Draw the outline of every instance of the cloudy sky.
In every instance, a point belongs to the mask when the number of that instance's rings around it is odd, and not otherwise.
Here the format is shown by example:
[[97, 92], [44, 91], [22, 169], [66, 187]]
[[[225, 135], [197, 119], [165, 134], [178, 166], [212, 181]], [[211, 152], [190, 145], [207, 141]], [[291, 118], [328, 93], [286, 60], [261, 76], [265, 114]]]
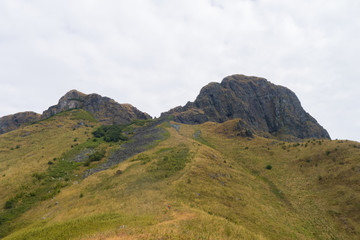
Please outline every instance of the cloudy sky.
[[220, 82], [225, 76], [238, 73], [248, 75], [263, 77], [276, 84], [286, 86], [296, 93], [305, 109], [328, 130], [332, 138], [360, 140], [360, 68], [359, 64], [360, 50], [360, 1], [354, 0], [123, 0], [22, 0], [0, 0], [0, 116], [28, 110], [40, 112], [57, 103], [59, 98], [71, 89], [108, 96], [121, 103], [129, 103], [154, 116], [159, 116], [161, 112], [195, 99], [201, 88], [209, 82]]

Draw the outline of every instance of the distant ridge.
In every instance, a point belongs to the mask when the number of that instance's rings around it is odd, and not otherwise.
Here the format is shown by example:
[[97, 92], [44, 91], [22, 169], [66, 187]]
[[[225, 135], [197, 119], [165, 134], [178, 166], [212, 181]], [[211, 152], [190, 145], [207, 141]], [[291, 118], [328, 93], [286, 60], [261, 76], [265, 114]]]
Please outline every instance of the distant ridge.
[[[309, 138], [321, 138], [330, 139], [328, 132], [309, 114], [303, 109], [300, 102], [295, 94], [287, 88], [275, 85], [263, 78], [240, 75], [231, 75], [223, 79], [221, 83], [212, 82], [202, 88], [199, 94], [194, 102], [189, 102], [184, 106], [179, 106], [161, 114], [161, 118], [170, 117], [175, 121], [187, 124], [200, 124], [209, 121], [221, 123], [232, 119], [240, 119], [237, 128], [246, 135], [255, 134], [266, 137], [276, 136], [283, 140], [293, 140]], [[19, 113], [0, 118], [0, 134], [16, 129], [23, 124], [48, 118], [61, 112], [73, 109], [82, 109], [89, 112], [100, 122], [107, 125], [116, 124], [127, 124], [137, 119], [151, 119], [150, 115], [141, 111], [129, 104], [120, 104], [110, 98], [101, 96], [97, 94], [85, 94], [76, 90], [71, 90], [61, 97], [57, 104], [44, 111], [42, 115], [32, 112]]]
[[267, 133], [285, 138], [292, 137], [301, 139], [308, 138], [323, 138], [330, 139], [328, 132], [312, 117], [303, 109], [300, 102], [294, 93], [290, 90], [284, 87], [275, 85], [263, 78], [244, 76], [246, 75], [233, 75], [227, 77], [220, 83], [210, 83], [201, 89], [199, 94], [194, 102], [189, 102], [183, 107], [180, 106], [162, 114], [161, 117], [172, 116], [175, 121], [188, 124], [200, 124], [208, 121], [221, 122], [237, 118], [241, 119], [238, 127], [249, 133]]

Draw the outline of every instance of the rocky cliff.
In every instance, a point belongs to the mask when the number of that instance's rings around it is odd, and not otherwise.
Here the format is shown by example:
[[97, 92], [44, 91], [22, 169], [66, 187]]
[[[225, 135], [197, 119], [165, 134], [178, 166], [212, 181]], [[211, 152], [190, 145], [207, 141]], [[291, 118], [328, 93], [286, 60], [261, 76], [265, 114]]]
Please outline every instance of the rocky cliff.
[[5, 116], [0, 118], [0, 134], [2, 134], [16, 129], [20, 127], [22, 124], [34, 122], [40, 120], [41, 116], [41, 115], [34, 112], [21, 112], [14, 114]]
[[275, 85], [263, 78], [251, 77], [241, 75], [226, 76], [221, 83], [211, 83], [201, 89], [200, 93], [194, 102], [189, 102], [183, 107], [177, 107], [167, 112], [162, 114], [162, 117], [168, 116], [172, 116], [175, 121], [188, 124], [199, 124], [207, 121], [222, 122], [232, 119], [239, 119], [238, 129], [249, 133], [254, 132], [270, 133], [275, 136], [291, 136], [302, 139], [307, 138], [330, 138], [328, 133], [323, 127], [319, 125], [315, 119], [305, 112], [295, 94], [287, 88]]
[[151, 117], [146, 113], [140, 111], [136, 108], [129, 104], [120, 104], [113, 100], [107, 97], [103, 97], [97, 94], [91, 94], [87, 95], [76, 90], [71, 90], [62, 97], [60, 99], [57, 105], [52, 106], [47, 110], [43, 112], [42, 118], [47, 118], [64, 111], [77, 108], [79, 109], [83, 109], [93, 114], [96, 119], [105, 124], [126, 124], [136, 119], [150, 119]]

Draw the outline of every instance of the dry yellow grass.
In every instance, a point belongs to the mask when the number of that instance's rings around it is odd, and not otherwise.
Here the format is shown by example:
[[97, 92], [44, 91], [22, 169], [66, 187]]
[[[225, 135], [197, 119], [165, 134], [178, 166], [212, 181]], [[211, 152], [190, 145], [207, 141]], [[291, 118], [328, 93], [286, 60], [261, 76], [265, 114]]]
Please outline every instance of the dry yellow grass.
[[[0, 188], [0, 205], [4, 205], [6, 199], [15, 194], [18, 189], [28, 184], [32, 177], [30, 176], [34, 173], [44, 172], [49, 166], [48, 161], [55, 162], [54, 157], [58, 160], [62, 153], [71, 149], [71, 146], [79, 142], [84, 142], [87, 138], [91, 136], [92, 127], [87, 127], [85, 125], [92, 126], [95, 124], [84, 120], [73, 121], [71, 113], [51, 118], [32, 125], [25, 126], [17, 130], [1, 135], [0, 136]], [[84, 125], [76, 125], [82, 121]]]
[[[236, 120], [220, 124], [211, 122], [200, 125], [180, 125], [179, 132], [170, 127], [166, 128], [171, 136], [153, 148], [110, 169], [98, 173], [64, 188], [52, 199], [46, 200], [36, 205], [16, 219], [17, 224], [31, 223], [4, 239], [36, 239], [36, 236], [47, 239], [42, 233], [47, 232], [61, 239], [61, 229], [76, 228], [73, 234], [67, 235], [67, 239], [268, 239], [356, 239], [360, 228], [358, 214], [360, 198], [359, 191], [359, 168], [360, 150], [358, 142], [306, 140], [300, 143], [286, 143], [276, 140], [257, 137], [251, 139], [240, 137], [234, 131]], [[167, 176], [157, 175], [156, 165], [166, 157], [175, 159], [180, 149], [188, 149], [186, 166], [172, 172]], [[87, 135], [79, 129], [68, 133], [78, 133], [78, 138], [85, 142]], [[149, 161], [141, 162], [144, 156], [148, 157]], [[64, 140], [64, 146], [72, 142]], [[266, 165], [271, 165], [272, 169], [267, 169]], [[84, 227], [77, 229], [76, 224]], [[117, 170], [121, 170], [122, 174], [117, 174]]]

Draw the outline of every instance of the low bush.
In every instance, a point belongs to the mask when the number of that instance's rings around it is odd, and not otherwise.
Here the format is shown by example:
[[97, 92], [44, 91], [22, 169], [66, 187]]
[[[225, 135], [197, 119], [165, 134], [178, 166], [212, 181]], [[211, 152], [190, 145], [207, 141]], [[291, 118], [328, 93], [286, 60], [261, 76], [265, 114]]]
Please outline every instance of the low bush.
[[96, 138], [100, 138], [103, 137], [106, 142], [113, 142], [124, 141], [128, 140], [128, 138], [122, 134], [123, 129], [127, 126], [125, 125], [112, 125], [108, 126], [102, 126], [93, 132], [93, 134]]
[[14, 207], [14, 201], [13, 200], [9, 200], [5, 202], [4, 209], [10, 209]]
[[105, 150], [100, 150], [102, 151], [97, 151], [91, 155], [89, 157], [89, 161], [93, 162], [94, 161], [99, 161], [105, 156], [106, 152]]

